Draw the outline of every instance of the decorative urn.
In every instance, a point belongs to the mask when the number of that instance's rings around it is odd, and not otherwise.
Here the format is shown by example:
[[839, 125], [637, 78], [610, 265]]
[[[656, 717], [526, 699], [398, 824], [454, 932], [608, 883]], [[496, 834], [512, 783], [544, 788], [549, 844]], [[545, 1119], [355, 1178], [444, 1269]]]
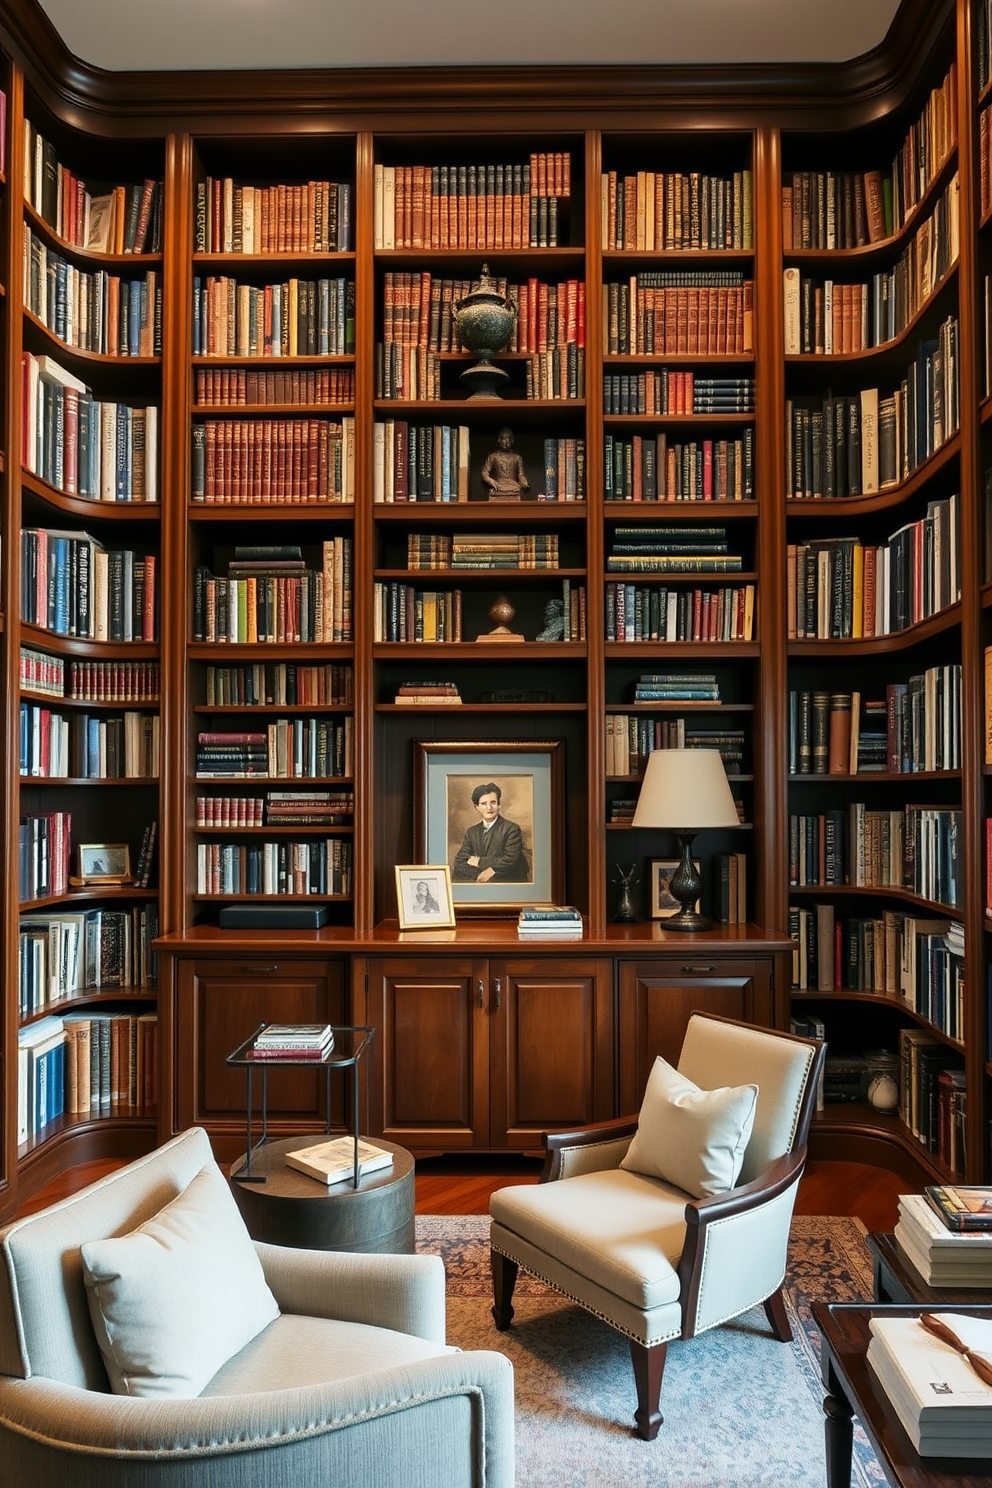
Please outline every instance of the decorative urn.
[[470, 400], [497, 399], [501, 396], [500, 390], [509, 380], [509, 373], [491, 364], [491, 358], [508, 345], [512, 337], [517, 312], [516, 308], [498, 288], [489, 275], [488, 266], [484, 262], [480, 278], [469, 293], [454, 304], [453, 311], [457, 333], [462, 345], [480, 359], [461, 373], [461, 379], [470, 389]]

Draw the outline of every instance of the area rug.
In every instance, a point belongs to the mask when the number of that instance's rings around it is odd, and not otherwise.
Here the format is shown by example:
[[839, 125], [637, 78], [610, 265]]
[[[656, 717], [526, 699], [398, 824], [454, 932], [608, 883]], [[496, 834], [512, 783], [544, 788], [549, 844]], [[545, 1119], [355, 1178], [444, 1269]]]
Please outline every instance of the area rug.
[[[772, 1338], [761, 1307], [692, 1341], [670, 1343], [662, 1393], [663, 1424], [655, 1443], [645, 1443], [632, 1435], [634, 1391], [627, 1341], [604, 1324], [521, 1271], [514, 1296], [515, 1318], [508, 1333], [497, 1333], [492, 1318], [487, 1216], [417, 1217], [418, 1250], [442, 1255], [447, 1272], [448, 1340], [465, 1349], [496, 1349], [511, 1358], [515, 1370], [517, 1488], [753, 1488], [794, 1484], [820, 1488], [826, 1483], [818, 1338], [810, 1315], [813, 1300], [871, 1300], [871, 1263], [858, 1221], [844, 1218], [796, 1217], [793, 1221], [785, 1302], [795, 1329], [795, 1343], [786, 1347]], [[886, 1482], [864, 1435], [856, 1429], [853, 1483], [862, 1488]]]

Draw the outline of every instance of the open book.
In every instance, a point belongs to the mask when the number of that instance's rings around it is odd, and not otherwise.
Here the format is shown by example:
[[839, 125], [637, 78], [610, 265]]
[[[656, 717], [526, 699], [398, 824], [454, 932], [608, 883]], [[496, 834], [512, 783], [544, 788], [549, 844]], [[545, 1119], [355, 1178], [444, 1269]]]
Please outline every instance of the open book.
[[[285, 1153], [285, 1162], [295, 1169], [329, 1185], [354, 1177], [355, 1142], [352, 1136], [343, 1136]], [[390, 1166], [393, 1160], [393, 1153], [364, 1140], [358, 1139], [359, 1176]]]

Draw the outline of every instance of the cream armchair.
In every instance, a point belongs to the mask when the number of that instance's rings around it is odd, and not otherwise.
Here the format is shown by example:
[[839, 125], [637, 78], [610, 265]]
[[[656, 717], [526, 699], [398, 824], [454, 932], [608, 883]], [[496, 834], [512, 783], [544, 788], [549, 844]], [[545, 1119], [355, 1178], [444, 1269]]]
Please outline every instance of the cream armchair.
[[[692, 1337], [762, 1303], [775, 1336], [786, 1343], [792, 1335], [782, 1296], [789, 1230], [825, 1048], [822, 1044], [695, 1012], [688, 1023], [677, 1072], [658, 1060], [639, 1117], [546, 1136], [547, 1160], [540, 1185], [501, 1188], [490, 1199], [494, 1322], [501, 1331], [511, 1326], [514, 1282], [521, 1266], [628, 1337], [637, 1393], [636, 1433], [653, 1440], [661, 1424], [660, 1395], [668, 1340]], [[700, 1131], [712, 1172], [700, 1179], [699, 1152], [691, 1151], [694, 1131]], [[667, 1130], [675, 1133], [674, 1151], [653, 1150]], [[698, 1191], [719, 1188], [726, 1162], [726, 1191], [699, 1198]], [[725, 1128], [714, 1135], [712, 1108]]]
[[[111, 1393], [84, 1286], [81, 1244], [131, 1235], [189, 1190], [202, 1174], [218, 1175], [205, 1133], [194, 1129], [73, 1197], [0, 1230], [0, 1477], [6, 1483], [52, 1488], [265, 1488], [284, 1483], [330, 1488], [510, 1488], [514, 1480], [512, 1366], [498, 1353], [456, 1351], [445, 1347], [444, 1270], [438, 1257], [339, 1254], [255, 1246], [279, 1313], [192, 1398], [137, 1398]], [[175, 1326], [193, 1331], [195, 1319], [180, 1315]]]

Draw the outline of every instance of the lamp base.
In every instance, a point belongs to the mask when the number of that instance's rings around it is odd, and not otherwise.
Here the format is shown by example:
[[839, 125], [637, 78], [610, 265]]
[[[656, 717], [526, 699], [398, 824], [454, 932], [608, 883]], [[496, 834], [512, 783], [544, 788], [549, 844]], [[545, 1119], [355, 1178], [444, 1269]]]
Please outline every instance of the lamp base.
[[698, 913], [691, 909], [683, 909], [661, 922], [665, 931], [672, 930], [687, 932], [695, 932], [708, 930], [713, 928], [715, 922], [709, 918]]
[[665, 929], [694, 932], [711, 928], [713, 922], [695, 909], [702, 886], [701, 875], [692, 859], [692, 845], [694, 833], [680, 831], [677, 835], [679, 847], [679, 862], [670, 879], [669, 890], [680, 906], [678, 912], [665, 921]]

